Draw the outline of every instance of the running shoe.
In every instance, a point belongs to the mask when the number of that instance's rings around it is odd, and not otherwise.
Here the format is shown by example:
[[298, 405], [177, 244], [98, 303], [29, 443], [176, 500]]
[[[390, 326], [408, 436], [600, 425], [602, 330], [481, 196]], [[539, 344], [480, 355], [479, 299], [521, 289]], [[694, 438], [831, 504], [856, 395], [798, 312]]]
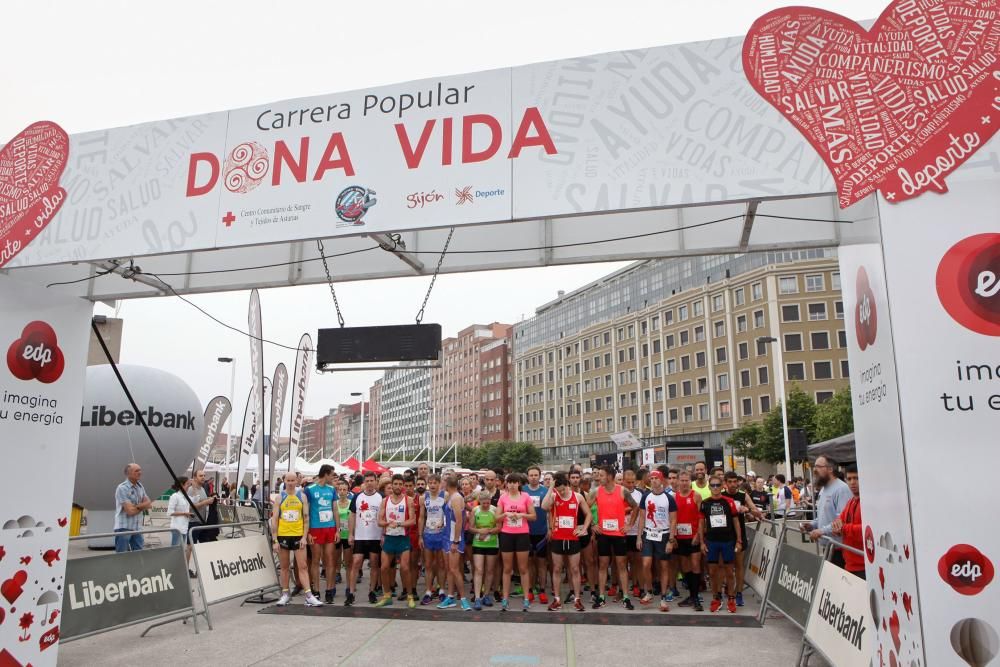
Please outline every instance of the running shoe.
[[286, 606], [290, 601], [291, 596], [288, 591], [283, 591], [282, 594], [277, 602], [277, 606]]
[[421, 600], [420, 604], [423, 606], [427, 606], [432, 602], [433, 598], [431, 593], [427, 592]]
[[660, 612], [669, 612], [669, 605], [666, 597], [661, 597], [659, 608]]
[[481, 598], [475, 598], [473, 606], [473, 609], [478, 612], [478, 611], [482, 611], [483, 605], [483, 599]]
[[693, 607], [695, 611], [700, 612], [704, 611], [704, 607], [700, 598], [695, 598], [694, 600]]
[[385, 595], [375, 603], [375, 607], [382, 607], [391, 606], [394, 601], [393, 597], [391, 593]]
[[526, 595], [526, 600], [530, 602], [533, 602], [535, 598], [535, 593], [529, 590]]
[[598, 609], [606, 606], [607, 602], [605, 596], [598, 596], [592, 606], [593, 609]]
[[548, 606], [548, 611], [558, 611], [562, 609], [562, 604], [558, 598], [553, 598], [552, 602]]
[[502, 594], [498, 591], [494, 591], [493, 597], [495, 602], [500, 603], [502, 599]]
[[639, 600], [641, 605], [647, 605], [651, 604], [653, 600], [653, 596], [647, 592]]
[[525, 593], [524, 592], [520, 584], [516, 584], [512, 593], [512, 596], [516, 597], [521, 596]]
[[634, 610], [634, 606], [631, 600], [631, 598], [627, 597], [625, 597], [622, 602], [623, 606], [628, 610]]
[[483, 606], [488, 607], [492, 607], [494, 603], [493, 596], [489, 594], [486, 594], [480, 599]]
[[735, 603], [737, 607], [743, 607], [744, 605], [743, 595], [742, 592], [740, 592], [735, 594]]
[[375, 591], [370, 591], [368, 597], [369, 602], [370, 604], [374, 604], [379, 601], [379, 596], [377, 595]]
[[508, 611], [508, 601], [505, 597], [501, 602], [501, 611], [504, 612]]
[[693, 606], [696, 600], [690, 596], [680, 602], [678, 606], [683, 607], [689, 607]]
[[449, 609], [458, 606], [456, 601], [450, 596], [446, 596], [437, 606], [438, 609]]
[[347, 591], [345, 599], [344, 606], [352, 606], [355, 601], [355, 596], [353, 592]]
[[338, 571], [336, 575], [335, 582], [337, 584], [341, 584], [342, 582], [342, 577], [340, 572]]
[[333, 604], [336, 593], [336, 589], [328, 589], [325, 593], [325, 602], [328, 604]]
[[321, 607], [324, 603], [310, 591], [306, 596], [304, 601], [304, 605], [310, 607]]
[[438, 599], [441, 603], [442, 602], [448, 597], [445, 593], [443, 589], [439, 589], [438, 595]]
[[729, 596], [727, 600], [727, 608], [730, 613], [736, 613], [737, 607], [736, 601], [733, 596]]
[[399, 595], [397, 599], [399, 601], [406, 601], [409, 595], [405, 589], [399, 594]]
[[460, 602], [462, 611], [471, 611], [472, 607], [469, 602], [467, 598], [463, 597]]
[[523, 601], [523, 611], [526, 612], [528, 611], [531, 605], [531, 603], [526, 597]]
[[632, 591], [632, 596], [635, 597], [639, 597], [641, 596], [641, 592], [638, 586], [633, 586]]
[[663, 596], [668, 602], [672, 602], [679, 596], [679, 592], [674, 589], [668, 589], [668, 590], [665, 596]]
[[544, 591], [540, 591], [538, 595], [539, 602], [542, 604], [547, 604], [549, 600], [547, 595]]
[[717, 612], [721, 609], [722, 605], [722, 600], [719, 598], [713, 598], [710, 605], [710, 612], [713, 613]]
[[414, 595], [409, 595], [407, 598], [407, 603], [409, 608], [411, 609], [415, 609], [417, 605], [417, 603], [416, 599]]
[[608, 589], [607, 594], [610, 597], [616, 597], [618, 594], [618, 590], [616, 586], [613, 585]]
[[575, 602], [576, 598], [575, 593], [573, 592], [569, 592], [566, 600], [567, 604]]
[[582, 612], [585, 611], [585, 607], [581, 599], [576, 599], [574, 603], [574, 607], [578, 612]]
[[299, 594], [303, 591], [303, 587], [299, 585], [295, 585], [292, 591], [291, 592], [291, 596], [293, 597]]

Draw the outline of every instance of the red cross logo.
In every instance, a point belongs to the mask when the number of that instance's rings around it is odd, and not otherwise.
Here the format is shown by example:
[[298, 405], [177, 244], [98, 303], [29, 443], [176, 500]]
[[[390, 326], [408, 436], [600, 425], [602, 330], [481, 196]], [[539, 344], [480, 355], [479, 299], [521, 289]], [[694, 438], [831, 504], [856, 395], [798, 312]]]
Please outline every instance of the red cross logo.
[[235, 222], [236, 218], [231, 211], [228, 211], [226, 215], [222, 218], [222, 222], [224, 223], [227, 228], [231, 227], [232, 223]]

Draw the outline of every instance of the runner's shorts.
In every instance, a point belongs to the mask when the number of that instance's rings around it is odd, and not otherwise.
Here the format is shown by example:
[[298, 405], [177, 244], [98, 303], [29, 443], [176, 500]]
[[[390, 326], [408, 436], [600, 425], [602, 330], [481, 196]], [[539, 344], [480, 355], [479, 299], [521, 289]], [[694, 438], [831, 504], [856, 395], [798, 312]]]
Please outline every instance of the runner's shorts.
[[610, 557], [613, 555], [617, 557], [623, 557], [627, 555], [628, 551], [628, 547], [626, 537], [622, 536], [614, 536], [599, 534], [597, 536], [597, 548], [599, 557]]
[[581, 550], [581, 540], [556, 540], [549, 542], [549, 547], [553, 555], [570, 556], [579, 554]]
[[473, 546], [473, 555], [490, 556], [494, 556], [498, 555], [499, 551], [499, 547], [485, 547]]
[[531, 542], [529, 534], [525, 533], [514, 534], [501, 532], [499, 535], [499, 548], [500, 552], [526, 552], [531, 550]]
[[700, 553], [700, 547], [694, 545], [692, 539], [682, 539], [678, 538], [677, 543], [674, 549], [673, 553], [678, 556], [691, 556]]
[[336, 544], [336, 549], [346, 550], [350, 550], [351, 546], [349, 540], [346, 538], [341, 537]]
[[637, 544], [637, 535], [627, 535], [626, 538], [627, 549], [628, 553], [638, 553], [639, 551]]
[[386, 555], [395, 556], [401, 555], [411, 549], [410, 540], [409, 536], [405, 535], [386, 535], [381, 549]]
[[425, 532], [423, 537], [425, 550], [432, 552], [438, 552], [447, 551], [448, 543], [444, 530], [436, 533], [431, 533]]
[[547, 556], [548, 550], [548, 543], [547, 543], [539, 549], [538, 545], [548, 538], [545, 534], [540, 535], [530, 534], [531, 554], [537, 557], [544, 558]]
[[319, 545], [334, 544], [338, 541], [339, 535], [338, 530], [334, 527], [320, 527], [318, 528], [310, 528], [309, 533], [313, 540], [314, 544]]
[[733, 562], [735, 558], [735, 542], [719, 542], [707, 541], [707, 558], [709, 564], [717, 563], [721, 555], [723, 563], [728, 564]]
[[302, 536], [279, 536], [277, 539], [279, 547], [286, 550], [295, 551], [299, 549], [301, 544]]
[[382, 550], [381, 545], [379, 540], [357, 540], [354, 542], [353, 553], [355, 556], [360, 555], [364, 558], [369, 558], [374, 555], [379, 555]]
[[662, 535], [662, 541], [655, 541], [644, 539], [642, 545], [642, 556], [646, 558], [653, 558], [656, 560], [669, 560], [670, 554], [666, 551], [669, 539], [667, 535]]

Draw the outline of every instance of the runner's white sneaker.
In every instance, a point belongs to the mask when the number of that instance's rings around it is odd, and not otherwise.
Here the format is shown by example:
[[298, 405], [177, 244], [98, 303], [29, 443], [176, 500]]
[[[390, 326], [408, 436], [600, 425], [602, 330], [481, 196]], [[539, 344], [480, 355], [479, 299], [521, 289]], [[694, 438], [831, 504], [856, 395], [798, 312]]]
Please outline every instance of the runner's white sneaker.
[[288, 591], [284, 591], [276, 604], [279, 606], [286, 606], [290, 600], [290, 595]]
[[313, 594], [311, 592], [306, 595], [304, 603], [305, 606], [312, 607], [316, 607], [323, 606], [323, 602]]

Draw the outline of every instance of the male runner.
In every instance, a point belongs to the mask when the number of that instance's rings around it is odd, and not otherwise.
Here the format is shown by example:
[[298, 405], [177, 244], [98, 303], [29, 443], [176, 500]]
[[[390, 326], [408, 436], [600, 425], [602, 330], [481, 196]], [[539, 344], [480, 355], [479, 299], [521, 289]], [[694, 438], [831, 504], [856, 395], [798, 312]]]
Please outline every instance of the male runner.
[[725, 576], [727, 589], [727, 609], [734, 614], [737, 608], [733, 591], [737, 590], [734, 564], [735, 553], [741, 550], [741, 532], [737, 509], [733, 500], [722, 495], [723, 479], [717, 476], [709, 479], [709, 485], [712, 495], [701, 502], [701, 512], [702, 516], [699, 526], [699, 535], [701, 539], [701, 551], [706, 556], [709, 568], [713, 597], [710, 607], [711, 612], [717, 612], [722, 606], [722, 580]]
[[314, 482], [303, 490], [308, 499], [309, 511], [309, 533], [312, 545], [312, 556], [310, 564], [310, 580], [313, 586], [313, 594], [319, 597], [320, 567], [321, 559], [326, 576], [326, 586], [325, 601], [329, 604], [334, 602], [335, 588], [336, 563], [334, 551], [338, 538], [334, 505], [338, 498], [336, 491], [330, 483], [334, 475], [334, 467], [323, 463]]
[[678, 486], [674, 496], [677, 507], [677, 518], [676, 531], [677, 545], [674, 551], [679, 557], [682, 576], [688, 587], [688, 597], [679, 603], [679, 606], [691, 606], [697, 611], [703, 611], [701, 599], [698, 593], [701, 581], [699, 524], [701, 520], [700, 508], [701, 496], [691, 488], [691, 473], [682, 470], [678, 476]]
[[[572, 467], [568, 476], [570, 487], [573, 492], [581, 495], [584, 499], [587, 506], [586, 510], [581, 506], [578, 511], [578, 525], [588, 525], [588, 531], [579, 537], [581, 573], [581, 580], [585, 581], [584, 590], [588, 590], [591, 586], [590, 581], [594, 582], [592, 599], [597, 600], [596, 575], [597, 565], [591, 537], [593, 529], [593, 517], [587, 518], [584, 513], [590, 514], [589, 507], [589, 501], [581, 488], [582, 473], [578, 466]], [[575, 594], [571, 593], [567, 601], [573, 601]]]
[[312, 540], [308, 537], [309, 525], [309, 504], [304, 492], [298, 489], [295, 473], [289, 472], [285, 476], [285, 490], [281, 493], [272, 513], [272, 528], [274, 537], [274, 548], [278, 552], [280, 567], [280, 581], [282, 593], [276, 605], [283, 606], [288, 604], [291, 596], [289, 591], [290, 563], [293, 552], [297, 555], [295, 559], [297, 570], [297, 581], [307, 592], [304, 602], [306, 606], [323, 606], [322, 602], [310, 591], [306, 544]]
[[445, 524], [444, 507], [446, 503], [446, 494], [441, 489], [441, 480], [439, 474], [430, 474], [426, 480], [427, 488], [421, 501], [423, 509], [420, 516], [419, 529], [420, 544], [424, 555], [426, 592], [421, 601], [421, 605], [425, 606], [430, 604], [434, 598], [434, 582], [437, 581], [439, 602], [443, 602], [445, 597], [444, 590], [446, 584], [447, 572], [445, 554], [449, 549], [445, 532]]
[[[376, 603], [376, 607], [390, 606], [393, 602], [392, 586], [395, 580], [394, 559], [398, 558], [400, 566], [402, 587], [405, 588], [410, 578], [410, 538], [406, 530], [415, 524], [417, 518], [411, 508], [411, 501], [405, 494], [404, 477], [398, 473], [392, 476], [391, 489], [388, 496], [381, 504], [378, 517], [378, 524], [384, 531], [384, 540], [382, 545], [381, 568], [380, 580], [385, 594]], [[411, 609], [416, 607], [416, 600], [414, 594], [409, 594], [407, 598], [408, 605]]]
[[[550, 526], [550, 549], [553, 565], [552, 573], [553, 591], [553, 599], [548, 608], [552, 612], [563, 608], [560, 597], [563, 569], [568, 566], [574, 599], [574, 608], [580, 612], [585, 610], [582, 598], [580, 563], [580, 540], [582, 536], [587, 535], [590, 527], [591, 515], [589, 508], [582, 494], [573, 491], [566, 475], [558, 472], [553, 478], [553, 486], [549, 488], [540, 508], [548, 513]], [[581, 525], [579, 518], [582, 509], [584, 520]]]
[[733, 470], [724, 474], [724, 490], [722, 495], [732, 500], [737, 510], [741, 538], [740, 543], [740, 549], [735, 552], [735, 573], [736, 578], [735, 597], [736, 606], [740, 607], [744, 606], [742, 591], [744, 587], [744, 554], [747, 550], [748, 545], [746, 527], [746, 515], [750, 515], [758, 520], [763, 516], [749, 495], [740, 489], [740, 483], [739, 476]]
[[[624, 586], [628, 583], [627, 562], [627, 545], [625, 536], [627, 511], [634, 511], [637, 507], [636, 502], [624, 488], [615, 482], [615, 473], [613, 467], [605, 466], [599, 469], [599, 477], [601, 484], [595, 492], [597, 511], [597, 523], [594, 529], [597, 535], [599, 596], [593, 605], [594, 610], [607, 605], [605, 593], [607, 580], [607, 571], [613, 555], [619, 580]], [[629, 592], [626, 588], [622, 593], [622, 605], [633, 611], [634, 607], [629, 596]]]
[[[531, 573], [532, 581], [540, 603], [547, 604], [548, 600], [545, 589], [547, 571], [548, 551], [547, 537], [548, 531], [548, 517], [546, 511], [541, 507], [541, 503], [550, 489], [540, 484], [541, 476], [541, 469], [537, 466], [530, 466], [527, 471], [528, 486], [524, 490], [530, 497], [536, 513], [536, 519], [529, 523], [529, 536], [531, 543], [529, 566]], [[526, 595], [528, 600], [533, 601], [535, 596], [532, 590], [527, 590]]]
[[753, 501], [756, 507], [762, 512], [766, 514], [770, 510], [771, 502], [771, 498], [765, 488], [765, 481], [763, 477], [756, 477], [748, 494]]
[[[644, 592], [640, 590], [642, 579], [640, 575], [642, 571], [642, 558], [638, 540], [640, 529], [639, 522], [641, 502], [646, 492], [645, 487], [646, 470], [642, 469], [638, 471], [626, 470], [623, 475], [623, 485], [636, 503], [636, 509], [630, 512], [626, 520], [628, 528], [626, 532], [629, 572], [631, 581], [632, 595], [638, 598], [642, 597]], [[627, 582], [621, 582], [622, 586], [628, 586]]]
[[670, 555], [677, 543], [675, 535], [677, 519], [677, 505], [673, 497], [665, 490], [663, 473], [659, 470], [654, 470], [649, 475], [652, 490], [641, 499], [639, 522], [640, 531], [637, 540], [642, 556], [642, 570], [645, 589], [645, 593], [640, 600], [640, 604], [650, 604], [652, 600], [653, 578], [653, 563], [656, 563], [661, 594], [660, 611], [665, 612], [669, 611], [670, 588], [672, 583], [669, 578], [669, 569]]
[[416, 492], [416, 481], [412, 473], [408, 472], [404, 474], [404, 492], [411, 501], [410, 505], [415, 514], [416, 523], [406, 529], [410, 540], [411, 547], [410, 554], [410, 572], [409, 581], [403, 582], [403, 590], [400, 594], [399, 601], [406, 601], [408, 592], [417, 598], [417, 581], [420, 573], [422, 561], [422, 550], [420, 546], [420, 537], [419, 522], [422, 515], [422, 493], [419, 497]]
[[345, 606], [353, 606], [358, 578], [362, 568], [363, 561], [368, 557], [370, 570], [369, 602], [373, 604], [377, 601], [380, 593], [379, 580], [381, 547], [383, 530], [378, 523], [379, 512], [383, 501], [383, 496], [377, 492], [377, 480], [374, 472], [365, 472], [362, 489], [351, 501], [349, 522], [350, 526], [349, 542], [353, 553], [351, 568], [348, 579]]
[[692, 483], [692, 488], [698, 493], [702, 500], [706, 499], [712, 495], [707, 476], [707, 466], [705, 462], [699, 461], [694, 466], [694, 479]]
[[471, 611], [472, 607], [464, 593], [464, 582], [462, 566], [465, 548], [465, 533], [464, 529], [465, 499], [458, 490], [458, 479], [452, 474], [445, 479], [446, 502], [444, 509], [444, 534], [449, 548], [445, 555], [448, 574], [445, 592], [447, 597], [436, 607], [440, 609], [454, 608], [459, 602], [463, 611]]

